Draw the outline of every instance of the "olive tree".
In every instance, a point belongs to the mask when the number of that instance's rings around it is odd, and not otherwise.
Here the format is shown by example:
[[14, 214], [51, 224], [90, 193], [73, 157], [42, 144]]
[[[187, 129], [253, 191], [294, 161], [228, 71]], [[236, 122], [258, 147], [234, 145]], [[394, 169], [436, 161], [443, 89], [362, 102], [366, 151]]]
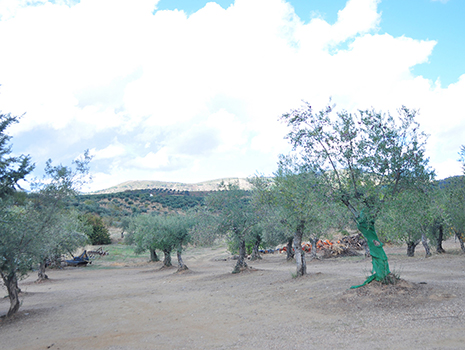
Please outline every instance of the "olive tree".
[[178, 271], [189, 269], [182, 259], [182, 253], [191, 239], [190, 231], [194, 223], [191, 217], [187, 215], [177, 214], [169, 215], [139, 215], [134, 218], [130, 225], [129, 232], [126, 236], [126, 242], [135, 245], [135, 252], [140, 253], [146, 250], [150, 251], [152, 261], [158, 261], [158, 257], [155, 250], [161, 250], [164, 254], [163, 266], [168, 267], [172, 266], [171, 257], [171, 252], [176, 249], [178, 264]]
[[262, 230], [261, 239], [262, 245], [268, 248], [274, 248], [279, 245], [286, 244], [287, 261], [294, 260], [293, 243], [294, 234], [288, 224], [287, 226], [286, 216], [282, 207], [277, 205], [273, 191], [274, 187], [274, 182], [273, 178], [258, 175], [249, 180], [253, 186], [252, 194], [254, 198], [254, 205], [260, 208], [262, 215], [260, 226]]
[[350, 211], [359, 229], [366, 239], [372, 256], [373, 273], [364, 284], [375, 280], [389, 282], [390, 274], [388, 260], [375, 229], [375, 223], [378, 215], [385, 205], [406, 187], [411, 187], [412, 183], [430, 182], [434, 174], [429, 167], [425, 152], [426, 135], [420, 131], [419, 126], [415, 119], [417, 112], [403, 107], [399, 109], [396, 116], [372, 110], [367, 110], [350, 113], [346, 111], [335, 112], [334, 106], [328, 106], [318, 112], [314, 112], [310, 104], [306, 102], [303, 107], [282, 115], [281, 119], [291, 129], [287, 135], [295, 153], [308, 168], [321, 175], [324, 184], [334, 199], [344, 204]]
[[29, 211], [29, 222], [36, 226], [32, 228], [41, 239], [38, 253], [39, 259], [38, 280], [46, 279], [45, 268], [48, 262], [60, 260], [62, 254], [72, 252], [77, 248], [85, 245], [88, 241], [87, 234], [93, 229], [80, 218], [77, 212], [69, 209], [66, 205], [71, 198], [78, 194], [82, 185], [90, 179], [89, 172], [89, 164], [91, 159], [87, 150], [82, 157], [74, 160], [71, 166], [58, 165], [54, 166], [51, 160], [47, 161], [43, 180], [32, 184], [33, 192], [29, 195], [32, 205]]
[[431, 189], [414, 188], [412, 189], [407, 189], [397, 195], [391, 202], [386, 205], [379, 218], [379, 229], [380, 235], [385, 237], [391, 241], [405, 243], [407, 246], [407, 256], [414, 257], [416, 246], [421, 242], [425, 249], [426, 258], [432, 255], [428, 243], [428, 237], [437, 217], [437, 212], [431, 197]]
[[[293, 243], [293, 252], [296, 263], [296, 276], [299, 277], [306, 274], [306, 264], [305, 253], [302, 248], [302, 242], [305, 237], [311, 241], [314, 248], [312, 257], [316, 257], [316, 243], [320, 237], [329, 230], [331, 223], [329, 219], [329, 210], [332, 204], [325, 192], [324, 186], [320, 186], [320, 176], [311, 170], [299, 164], [298, 160], [292, 157], [281, 157], [278, 168], [273, 177], [268, 188], [269, 192], [267, 196], [261, 195], [263, 201], [268, 199], [270, 204], [279, 208], [280, 217], [279, 221], [286, 229], [285, 231], [292, 233]], [[256, 186], [257, 190], [264, 186]], [[291, 250], [289, 246], [287, 250]]]
[[166, 238], [166, 241], [176, 252], [178, 264], [178, 271], [187, 270], [188, 268], [184, 262], [182, 258], [182, 253], [183, 251], [191, 240], [191, 236], [190, 232], [194, 222], [190, 215], [178, 214], [172, 214], [170, 215], [162, 216], [162, 227], [161, 227], [163, 236]]
[[[11, 138], [5, 132], [8, 126], [18, 121], [14, 116], [0, 114], [0, 274], [7, 289], [10, 302], [10, 308], [6, 316], [10, 316], [17, 312], [20, 306], [18, 281], [26, 276], [36, 264], [43, 265], [44, 260], [69, 248], [70, 234], [79, 234], [77, 227], [76, 215], [65, 211], [63, 202], [86, 178], [90, 158], [86, 152], [83, 159], [75, 161], [76, 172], [67, 167], [60, 166], [54, 167], [49, 160], [45, 170], [47, 180], [33, 185], [33, 192], [30, 196], [20, 192], [18, 182], [31, 173], [34, 168], [29, 156], [23, 156], [14, 157], [10, 156], [11, 148], [8, 144]], [[40, 269], [39, 274], [45, 276], [44, 270]]]
[[12, 124], [18, 122], [17, 118], [8, 114], [0, 114], [0, 274], [7, 289], [10, 302], [10, 306], [7, 316], [10, 316], [17, 312], [20, 306], [18, 280], [27, 274], [32, 265], [35, 251], [33, 241], [33, 237], [29, 237], [17, 230], [25, 223], [24, 217], [27, 211], [23, 208], [17, 205], [17, 192], [19, 188], [18, 182], [23, 179], [33, 171], [34, 167], [29, 156], [22, 155], [17, 157], [11, 156], [10, 136], [6, 134], [6, 129]]
[[154, 262], [160, 261], [155, 249], [158, 249], [157, 240], [153, 239], [153, 231], [156, 226], [156, 217], [149, 215], [137, 215], [131, 219], [128, 226], [127, 233], [124, 239], [126, 244], [134, 246], [134, 251], [136, 254], [140, 254], [148, 250], [150, 254], [150, 260]]
[[193, 222], [193, 226], [190, 232], [191, 234], [191, 244], [198, 246], [212, 246], [217, 239], [221, 238], [221, 234], [217, 228], [218, 225], [217, 218], [207, 206], [200, 206], [191, 209], [190, 212]]
[[4, 201], [17, 192], [20, 187], [18, 183], [20, 180], [24, 180], [26, 176], [34, 170], [35, 165], [31, 163], [31, 159], [29, 155], [11, 156], [12, 149], [9, 143], [12, 137], [6, 134], [6, 129], [13, 124], [18, 122], [18, 118], [9, 114], [4, 114], [0, 113], [0, 198]]
[[252, 231], [252, 228], [260, 222], [260, 215], [256, 210], [251, 200], [252, 200], [250, 193], [240, 189], [238, 185], [230, 183], [231, 184], [221, 184], [219, 190], [209, 195], [206, 199], [206, 204], [214, 216], [217, 220], [216, 230], [221, 233], [227, 235], [231, 245], [238, 248], [239, 252], [239, 256], [236, 264], [232, 273], [237, 273], [248, 267], [246, 260], [246, 243], [248, 236]]
[[450, 178], [443, 181], [441, 185], [441, 196], [444, 213], [443, 222], [445, 227], [449, 228], [459, 241], [460, 243], [461, 249], [465, 254], [465, 176], [458, 176]]

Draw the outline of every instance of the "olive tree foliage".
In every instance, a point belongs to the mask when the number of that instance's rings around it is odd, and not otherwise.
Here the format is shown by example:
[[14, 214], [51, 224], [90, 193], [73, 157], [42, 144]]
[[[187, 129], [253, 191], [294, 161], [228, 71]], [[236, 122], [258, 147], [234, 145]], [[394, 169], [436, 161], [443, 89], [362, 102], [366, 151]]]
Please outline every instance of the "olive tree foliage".
[[118, 226], [121, 228], [121, 238], [124, 239], [124, 233], [128, 230], [130, 223], [130, 219], [126, 217], [123, 217], [120, 222]]
[[206, 199], [206, 204], [212, 215], [216, 220], [215, 230], [220, 234], [227, 236], [230, 242], [230, 246], [238, 248], [240, 254], [232, 273], [237, 273], [248, 267], [246, 260], [246, 242], [252, 232], [252, 228], [258, 224], [261, 218], [252, 202], [252, 198], [249, 192], [240, 189], [238, 185], [233, 183], [225, 184], [220, 185], [219, 190], [209, 195]]
[[443, 222], [447, 233], [448, 231], [454, 234], [458, 240], [459, 240], [462, 252], [465, 253], [465, 176], [455, 176], [457, 177], [452, 177], [445, 180], [440, 184], [441, 190], [441, 197], [444, 210]]
[[455, 235], [459, 242], [462, 252], [465, 253], [465, 146], [461, 146], [459, 154], [459, 161], [462, 165], [463, 175], [450, 177], [446, 179], [437, 181], [435, 188], [435, 194], [434, 199], [436, 206], [441, 212], [432, 228], [432, 234], [437, 242], [437, 252], [442, 253], [446, 251], [442, 248], [442, 241], [446, 239], [451, 235]]
[[33, 224], [29, 229], [33, 235], [35, 232], [38, 243], [36, 257], [38, 264], [38, 281], [48, 279], [46, 272], [46, 267], [50, 265], [55, 266], [60, 266], [63, 254], [73, 253], [77, 248], [85, 246], [88, 242], [88, 238], [86, 233], [89, 229], [86, 223], [82, 221], [78, 213], [73, 210], [56, 210], [52, 216], [45, 221], [43, 216], [44, 212], [35, 208], [29, 208], [27, 215], [28, 221]]
[[0, 113], [0, 198], [4, 201], [11, 195], [15, 194], [20, 187], [17, 183], [21, 180], [24, 180], [26, 176], [34, 170], [35, 165], [31, 163], [31, 159], [29, 155], [11, 156], [11, 145], [8, 145], [12, 137], [6, 134], [6, 129], [11, 125], [18, 122], [18, 118], [9, 114], [2, 114]]
[[452, 235], [452, 231], [448, 228], [447, 219], [448, 216], [447, 211], [447, 203], [445, 203], [446, 197], [447, 197], [446, 192], [448, 192], [444, 190], [444, 180], [440, 180], [434, 182], [432, 186], [432, 191], [428, 194], [431, 201], [430, 206], [431, 206], [431, 210], [434, 216], [433, 222], [430, 228], [429, 235], [430, 241], [435, 244], [437, 254], [446, 253], [442, 245], [443, 241], [447, 239]]
[[247, 237], [246, 248], [247, 246], [251, 247], [251, 251], [250, 260], [253, 261], [257, 260], [262, 259], [259, 250], [264, 240], [264, 226], [259, 223], [251, 228], [250, 232]]
[[218, 228], [218, 221], [212, 210], [206, 206], [199, 206], [189, 212], [193, 220], [194, 224], [191, 230], [191, 243], [196, 246], [212, 246], [218, 239], [222, 238], [222, 235], [217, 228]]
[[6, 316], [10, 316], [17, 312], [20, 306], [18, 281], [29, 273], [33, 267], [39, 264], [39, 278], [42, 271], [45, 278], [45, 261], [81, 243], [80, 223], [75, 213], [68, 212], [64, 209], [63, 202], [65, 198], [74, 193], [81, 177], [75, 182], [77, 175], [88, 170], [89, 157], [76, 161], [76, 172], [66, 167], [61, 166], [53, 167], [51, 161], [47, 162], [45, 171], [46, 181], [34, 183], [33, 193], [29, 195], [19, 191], [18, 181], [22, 180], [35, 169], [28, 156], [10, 157], [11, 147], [7, 144], [11, 138], [5, 132], [6, 128], [13, 123], [17, 122], [17, 118], [6, 115], [0, 115], [0, 274], [7, 290], [10, 301], [10, 308]]
[[166, 216], [165, 217], [165, 227], [166, 233], [169, 237], [173, 248], [176, 252], [178, 264], [178, 271], [187, 270], [188, 268], [184, 262], [182, 258], [182, 253], [183, 251], [191, 241], [191, 229], [194, 224], [194, 219], [189, 215], [185, 215], [175, 214]]
[[373, 273], [365, 283], [369, 283], [373, 280], [385, 281], [390, 273], [387, 257], [375, 231], [375, 222], [380, 212], [388, 202], [395, 198], [397, 194], [419, 182], [430, 182], [435, 175], [428, 165], [428, 160], [425, 156], [426, 135], [419, 128], [419, 124], [415, 121], [416, 111], [401, 107], [396, 116], [372, 110], [367, 110], [350, 113], [346, 111], [335, 112], [334, 106], [329, 105], [319, 112], [314, 112], [310, 104], [306, 102], [303, 107], [284, 114], [281, 118], [290, 129], [287, 136], [295, 152], [306, 167], [321, 175], [324, 184], [334, 199], [343, 203], [350, 211], [359, 229], [366, 238], [372, 256]]
[[159, 249], [157, 243], [158, 241], [154, 239], [154, 235], [156, 231], [156, 226], [158, 222], [156, 217], [151, 215], [138, 215], [131, 218], [127, 229], [127, 233], [124, 239], [126, 244], [134, 246], [134, 252], [137, 254], [141, 254], [147, 251], [151, 252], [150, 253], [151, 261], [160, 261], [155, 249]]
[[454, 191], [449, 191], [447, 197], [446, 204], [447, 220], [449, 224], [460, 243], [461, 249], [464, 254], [465, 252], [465, 146], [462, 145], [459, 153], [460, 157], [459, 161], [462, 163], [462, 169], [464, 175], [457, 179], [457, 184]]
[[[303, 276], [306, 272], [306, 264], [305, 253], [302, 248], [303, 239], [308, 239], [312, 244], [312, 258], [316, 258], [316, 243], [322, 235], [327, 234], [332, 226], [336, 224], [335, 203], [330, 201], [325, 186], [320, 185], [320, 175], [300, 164], [296, 158], [290, 157], [281, 157], [278, 168], [266, 189], [262, 186], [256, 186], [256, 191], [268, 190], [269, 194], [261, 194], [261, 203], [267, 202], [272, 206], [280, 208], [274, 212], [280, 215], [278, 220], [287, 234], [283, 238], [292, 234], [293, 242], [293, 252], [296, 262], [296, 277]], [[261, 184], [266, 180], [262, 179]]]
[[463, 176], [462, 176], [457, 180], [458, 184], [455, 191], [449, 195], [448, 208], [447, 206], [448, 218], [453, 231], [460, 243], [461, 247], [463, 253], [465, 253], [465, 146], [462, 145], [459, 153], [460, 157], [459, 161], [462, 163]]
[[274, 178], [258, 175], [248, 180], [253, 186], [252, 194], [254, 199], [254, 206], [259, 207], [262, 214], [260, 225], [262, 229], [261, 240], [261, 245], [266, 248], [276, 248], [278, 245], [287, 244], [287, 260], [294, 260], [293, 243], [294, 233], [288, 225], [287, 226], [286, 215], [282, 207], [277, 205], [276, 198], [273, 191], [274, 187]]
[[378, 229], [380, 236], [392, 242], [405, 243], [407, 246], [407, 256], [414, 257], [416, 246], [421, 242], [425, 249], [426, 258], [431, 256], [428, 239], [437, 219], [440, 214], [433, 199], [432, 187], [429, 188], [417, 188], [407, 189], [398, 194], [391, 202], [387, 203], [378, 220]]
[[24, 231], [20, 229], [27, 223], [26, 215], [27, 210], [19, 205], [24, 199], [18, 200], [20, 196], [17, 192], [19, 188], [18, 182], [23, 179], [33, 171], [34, 167], [29, 156], [22, 155], [17, 157], [11, 156], [10, 136], [6, 134], [6, 129], [12, 124], [18, 122], [17, 118], [8, 114], [0, 114], [0, 274], [4, 284], [7, 289], [10, 302], [10, 306], [7, 316], [10, 316], [17, 312], [20, 306], [18, 280], [28, 273], [34, 262], [36, 250], [35, 238], [30, 236], [28, 230]]
[[29, 213], [31, 222], [36, 226], [32, 229], [41, 237], [38, 253], [39, 265], [38, 274], [39, 280], [48, 278], [44, 271], [47, 263], [59, 261], [63, 254], [70, 253], [88, 243], [88, 238], [87, 234], [91, 229], [90, 225], [81, 219], [77, 213], [67, 208], [66, 204], [69, 199], [77, 195], [84, 184], [90, 181], [89, 165], [92, 158], [86, 150], [83, 155], [73, 161], [71, 166], [53, 165], [50, 159], [46, 163], [44, 178], [40, 181], [35, 181], [32, 185], [31, 201], [33, 205]]
[[188, 269], [182, 258], [182, 252], [191, 240], [191, 236], [190, 232], [194, 224], [193, 218], [189, 215], [172, 214], [170, 215], [137, 215], [132, 219], [128, 229], [128, 233], [125, 238], [126, 243], [134, 245], [135, 252], [139, 254], [148, 250], [150, 252], [152, 261], [159, 261], [156, 250], [161, 250], [164, 254], [163, 266], [167, 267], [172, 266], [171, 257], [171, 253], [174, 249], [177, 253], [178, 265], [178, 271]]

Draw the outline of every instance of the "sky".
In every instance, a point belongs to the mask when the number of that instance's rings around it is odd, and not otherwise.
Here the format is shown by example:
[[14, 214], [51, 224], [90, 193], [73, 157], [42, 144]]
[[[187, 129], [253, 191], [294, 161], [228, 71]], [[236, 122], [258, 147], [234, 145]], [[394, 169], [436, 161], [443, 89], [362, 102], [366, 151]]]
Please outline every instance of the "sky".
[[212, 2], [195, 0], [0, 0], [0, 112], [20, 116], [20, 122], [9, 128], [14, 154], [29, 154], [36, 165], [34, 176], [41, 176], [46, 160], [51, 158], [55, 164], [69, 165], [88, 148], [93, 157], [91, 168], [93, 181], [82, 190], [89, 191], [104, 189], [129, 180], [155, 180], [193, 183], [227, 177], [247, 177], [256, 174], [270, 175], [276, 170], [279, 154], [287, 154], [291, 148], [284, 138], [287, 130], [278, 118], [308, 100], [317, 110], [332, 100], [339, 110], [353, 111], [370, 108], [394, 114], [401, 105], [418, 110], [417, 120], [428, 135], [427, 154], [438, 178], [462, 174], [458, 153], [465, 140], [465, 110], [462, 106], [465, 94], [465, 0], [217, 0]]

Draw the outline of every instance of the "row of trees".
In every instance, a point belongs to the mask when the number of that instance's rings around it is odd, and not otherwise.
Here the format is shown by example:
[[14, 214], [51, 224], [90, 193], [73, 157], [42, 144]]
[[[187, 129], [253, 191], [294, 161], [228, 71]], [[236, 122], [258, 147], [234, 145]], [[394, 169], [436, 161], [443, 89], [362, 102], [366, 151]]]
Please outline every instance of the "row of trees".
[[[283, 115], [281, 119], [291, 129], [287, 137], [293, 147], [291, 154], [281, 157], [274, 177], [257, 176], [250, 180], [255, 188], [251, 191], [243, 191], [233, 184], [224, 185], [205, 199], [205, 206], [197, 211], [196, 218], [202, 217], [202, 223], [191, 221], [188, 236], [195, 236], [199, 240], [210, 241], [219, 234], [228, 237], [231, 248], [239, 253], [233, 272], [238, 272], [247, 267], [246, 258], [246, 245], [252, 246], [252, 258], [257, 257], [258, 246], [268, 247], [288, 243], [288, 255], [293, 254], [296, 261], [296, 276], [306, 274], [306, 260], [301, 245], [303, 238], [313, 244], [312, 254], [316, 253], [315, 244], [321, 236], [354, 228], [360, 230], [366, 239], [373, 263], [372, 275], [363, 284], [376, 280], [389, 283], [393, 277], [390, 273], [388, 260], [375, 227], [377, 226], [383, 240], [407, 242], [409, 255], [413, 255], [415, 246], [422, 240], [429, 255], [428, 238], [438, 242], [438, 248], [448, 232], [454, 232], [462, 245], [465, 219], [463, 177], [444, 182], [434, 182], [434, 174], [425, 155], [426, 136], [420, 129], [415, 119], [417, 112], [401, 107], [396, 116], [371, 110], [349, 113], [345, 111], [335, 112], [332, 105], [316, 113], [307, 102], [302, 108]], [[140, 250], [149, 249], [164, 249], [165, 243], [160, 237], [169, 233], [167, 229], [160, 230], [155, 227], [170, 217], [137, 218], [133, 222], [134, 237]], [[157, 233], [143, 234], [144, 226], [153, 228]], [[178, 252], [189, 240], [177, 245]], [[176, 242], [174, 234], [168, 241]], [[462, 147], [462, 162], [465, 151]], [[202, 233], [198, 234], [200, 224]]]
[[[212, 243], [218, 236], [227, 237], [231, 250], [238, 252], [238, 258], [233, 272], [237, 273], [248, 267], [246, 256], [248, 246], [252, 251], [252, 259], [259, 258], [259, 247], [274, 247], [280, 244], [288, 244], [288, 258], [296, 259], [296, 277], [306, 274], [306, 258], [301, 246], [302, 240], [309, 240], [313, 245], [312, 254], [316, 255], [316, 242], [323, 236], [356, 228], [365, 236], [373, 262], [373, 272], [364, 284], [374, 280], [390, 282], [392, 278], [383, 245], [375, 229], [375, 225], [384, 240], [407, 242], [411, 256], [420, 240], [426, 245], [427, 238], [435, 237], [439, 248], [444, 236], [451, 232], [456, 235], [464, 249], [465, 216], [463, 176], [444, 182], [434, 182], [434, 174], [425, 155], [426, 135], [419, 131], [419, 125], [415, 120], [416, 112], [403, 107], [393, 116], [372, 110], [349, 113], [345, 111], [335, 112], [332, 105], [316, 113], [308, 103], [301, 108], [284, 115], [280, 118], [291, 129], [287, 137], [293, 147], [291, 154], [281, 156], [277, 170], [272, 178], [257, 175], [251, 180], [253, 191], [244, 191], [234, 184], [222, 184], [219, 190], [208, 195], [201, 205], [181, 214], [139, 214], [125, 221], [126, 242], [135, 246], [136, 252], [150, 251], [152, 260], [158, 260], [157, 250], [164, 252], [164, 266], [171, 266], [171, 253], [176, 250], [179, 270], [188, 269], [182, 259], [182, 252], [189, 243]], [[45, 269], [46, 262], [85, 244], [89, 235], [93, 240], [108, 234], [100, 218], [81, 215], [66, 205], [88, 176], [90, 158], [87, 153], [71, 167], [55, 166], [49, 161], [46, 167], [46, 181], [34, 183], [31, 195], [20, 191], [17, 183], [33, 171], [34, 166], [28, 156], [11, 157], [10, 138], [4, 130], [18, 119], [7, 115], [0, 116], [0, 272], [10, 298], [9, 316], [19, 309], [18, 280], [28, 274], [32, 267], [39, 265], [39, 278], [46, 278]], [[465, 148], [461, 147], [461, 160], [465, 167]]]
[[166, 267], [172, 266], [171, 257], [171, 252], [176, 250], [178, 262], [178, 270], [186, 270], [187, 268], [182, 259], [182, 251], [191, 240], [190, 230], [193, 226], [195, 221], [190, 215], [184, 215], [174, 214], [170, 215], [139, 215], [133, 218], [129, 225], [128, 232], [125, 238], [126, 243], [135, 245], [135, 253], [141, 253], [149, 250], [152, 261], [160, 261], [156, 251], [157, 249], [164, 253], [163, 265]]
[[203, 204], [203, 195], [192, 195], [187, 191], [181, 191], [162, 189], [153, 189], [149, 190], [130, 190], [118, 193], [102, 194], [92, 194], [76, 196], [69, 204], [81, 212], [94, 214], [103, 218], [108, 224], [112, 224], [122, 218], [139, 214], [155, 212], [160, 212], [160, 204], [165, 211], [176, 211], [185, 210]]

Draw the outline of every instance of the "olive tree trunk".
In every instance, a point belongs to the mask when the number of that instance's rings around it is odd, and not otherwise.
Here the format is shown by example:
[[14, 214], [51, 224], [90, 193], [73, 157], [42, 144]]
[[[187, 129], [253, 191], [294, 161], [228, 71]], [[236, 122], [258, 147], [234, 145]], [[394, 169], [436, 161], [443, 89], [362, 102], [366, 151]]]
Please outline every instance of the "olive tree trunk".
[[365, 258], [367, 258], [371, 257], [370, 249], [366, 239], [362, 234], [363, 238], [362, 243], [361, 242], [363, 249], [364, 247], [365, 254], [364, 252]]
[[42, 281], [46, 279], [48, 279], [48, 277], [45, 272], [46, 268], [46, 260], [44, 259], [39, 263], [38, 276], [38, 280], [36, 281]]
[[10, 300], [10, 307], [8, 312], [6, 316], [9, 317], [16, 313], [19, 309], [20, 305], [19, 294], [20, 290], [18, 286], [18, 282], [17, 278], [16, 273], [13, 272], [7, 275], [1, 273], [4, 284], [6, 287], [8, 292], [8, 296]]
[[316, 247], [317, 239], [315, 238], [310, 238], [311, 245], [310, 260], [317, 259], [317, 245]]
[[150, 249], [150, 261], [155, 262], [161, 261], [160, 260], [157, 254], [155, 249]]
[[465, 235], [462, 233], [456, 231], [455, 234], [460, 243], [460, 246], [463, 253], [465, 253], [465, 248], [464, 237]]
[[296, 277], [300, 277], [306, 274], [306, 266], [305, 253], [302, 249], [302, 239], [304, 224], [306, 223], [302, 222], [301, 223], [297, 229], [295, 234], [294, 237], [294, 251], [296, 263]]
[[181, 251], [179, 249], [177, 252], [178, 267], [178, 271], [188, 270], [186, 269], [188, 269], [187, 265], [185, 265], [182, 259]]
[[414, 257], [415, 251], [416, 246], [418, 245], [419, 241], [408, 241], [407, 244], [407, 256], [410, 257]]
[[260, 241], [257, 240], [254, 245], [253, 248], [251, 258], [252, 262], [253, 261], [257, 260], [262, 259], [262, 258], [259, 253], [259, 249]]
[[170, 267], [172, 266], [171, 257], [171, 251], [167, 250], [163, 250], [164, 255], [163, 266], [166, 267]]
[[436, 249], [439, 254], [445, 253], [445, 251], [442, 246], [443, 238], [443, 224], [439, 225], [439, 230], [437, 240], [437, 244]]
[[294, 259], [293, 244], [293, 238], [289, 238], [288, 243], [287, 241], [286, 251], [287, 255], [286, 259], [289, 261]]
[[428, 243], [426, 235], [423, 233], [421, 237], [422, 244], [425, 250], [425, 256], [426, 258], [431, 256], [431, 251], [429, 246]]
[[245, 239], [242, 239], [239, 246], [239, 257], [235, 266], [232, 273], [238, 273], [242, 271], [244, 269], [248, 267], [248, 266], [245, 260], [246, 252]]

